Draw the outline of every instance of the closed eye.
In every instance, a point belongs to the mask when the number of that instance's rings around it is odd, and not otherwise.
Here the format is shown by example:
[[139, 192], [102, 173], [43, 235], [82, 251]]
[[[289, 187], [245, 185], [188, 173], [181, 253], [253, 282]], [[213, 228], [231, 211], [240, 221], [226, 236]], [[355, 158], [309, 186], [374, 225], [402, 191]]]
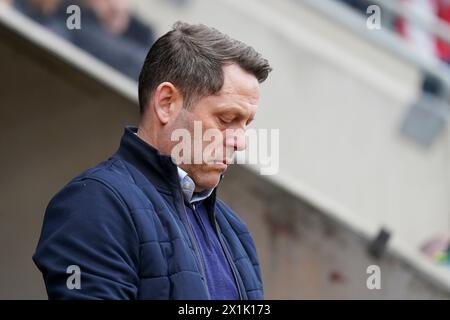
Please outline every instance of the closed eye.
[[234, 119], [230, 119], [219, 117], [219, 121], [223, 124], [230, 124], [232, 123]]

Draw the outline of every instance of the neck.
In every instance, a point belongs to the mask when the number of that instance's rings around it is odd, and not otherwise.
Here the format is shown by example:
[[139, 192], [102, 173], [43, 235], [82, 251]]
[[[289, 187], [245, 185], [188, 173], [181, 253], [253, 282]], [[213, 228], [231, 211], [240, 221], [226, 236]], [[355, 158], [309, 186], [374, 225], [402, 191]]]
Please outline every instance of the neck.
[[153, 147], [161, 152], [161, 151], [157, 142], [156, 134], [150, 130], [146, 127], [140, 124], [138, 128], [137, 133], [138, 137]]

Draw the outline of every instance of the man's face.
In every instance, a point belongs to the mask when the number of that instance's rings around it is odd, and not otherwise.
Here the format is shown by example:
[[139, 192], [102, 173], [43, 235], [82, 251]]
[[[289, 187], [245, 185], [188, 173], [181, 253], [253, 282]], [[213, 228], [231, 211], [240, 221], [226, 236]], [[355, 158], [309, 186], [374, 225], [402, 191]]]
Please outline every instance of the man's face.
[[[225, 172], [236, 150], [244, 150], [246, 147], [244, 134], [247, 126], [255, 116], [259, 98], [259, 83], [254, 76], [246, 72], [236, 64], [223, 66], [224, 84], [220, 92], [216, 95], [208, 96], [201, 99], [188, 110], [182, 109], [178, 115], [175, 127], [188, 129], [192, 139], [191, 162], [178, 165], [195, 181], [197, 191], [214, 188], [219, 183], [221, 174]], [[219, 139], [213, 138], [209, 141], [203, 141], [203, 134], [207, 131], [221, 133]], [[202, 163], [194, 163], [194, 153], [199, 151], [194, 150], [194, 146], [201, 146], [202, 152]], [[201, 134], [194, 134], [194, 121], [201, 125], [202, 129]]]

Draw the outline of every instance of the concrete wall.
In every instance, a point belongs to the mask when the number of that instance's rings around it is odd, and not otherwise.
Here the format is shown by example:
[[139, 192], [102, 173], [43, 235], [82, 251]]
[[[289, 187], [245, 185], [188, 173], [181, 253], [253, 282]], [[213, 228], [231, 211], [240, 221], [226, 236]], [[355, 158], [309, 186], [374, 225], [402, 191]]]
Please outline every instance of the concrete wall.
[[[394, 253], [389, 246], [387, 252], [378, 259], [374, 258], [368, 254], [369, 239], [335, 218], [332, 213], [326, 213], [307, 201], [272, 183], [241, 166], [233, 166], [227, 172], [220, 188], [219, 196], [228, 204], [246, 221], [254, 237], [260, 259], [266, 296], [267, 299], [450, 299], [450, 292], [442, 282], [431, 280], [429, 274], [418, 271], [416, 266], [407, 262], [402, 256]], [[372, 264], [380, 267], [380, 289], [368, 289], [366, 282], [370, 275], [366, 270]]]

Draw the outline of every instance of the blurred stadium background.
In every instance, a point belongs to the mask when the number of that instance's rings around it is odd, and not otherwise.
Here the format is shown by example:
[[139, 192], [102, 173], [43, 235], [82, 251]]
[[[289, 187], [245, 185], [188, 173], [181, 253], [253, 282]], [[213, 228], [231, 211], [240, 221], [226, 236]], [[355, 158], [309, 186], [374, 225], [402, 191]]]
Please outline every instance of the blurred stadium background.
[[[255, 166], [231, 166], [220, 188], [221, 197], [244, 218], [254, 236], [261, 260], [266, 299], [448, 299], [450, 295], [450, 133], [448, 127], [450, 91], [450, 0], [367, 1], [363, 0], [124, 0], [67, 1], [63, 0], [0, 0], [0, 139], [2, 176], [0, 183], [0, 299], [46, 299], [41, 275], [31, 260], [39, 235], [45, 208], [51, 196], [76, 174], [106, 158], [115, 151], [125, 125], [136, 124], [138, 113], [136, 80], [146, 52], [156, 38], [166, 32], [176, 20], [210, 25], [253, 46], [269, 60], [274, 69], [262, 91], [262, 98], [254, 128], [280, 129], [280, 170], [276, 175], [260, 176]], [[67, 29], [67, 7], [72, 4], [81, 6], [81, 30]], [[381, 269], [381, 289], [369, 290], [367, 267], [375, 264]], [[377, 13], [372, 4], [380, 8], [381, 28], [372, 27]]]

